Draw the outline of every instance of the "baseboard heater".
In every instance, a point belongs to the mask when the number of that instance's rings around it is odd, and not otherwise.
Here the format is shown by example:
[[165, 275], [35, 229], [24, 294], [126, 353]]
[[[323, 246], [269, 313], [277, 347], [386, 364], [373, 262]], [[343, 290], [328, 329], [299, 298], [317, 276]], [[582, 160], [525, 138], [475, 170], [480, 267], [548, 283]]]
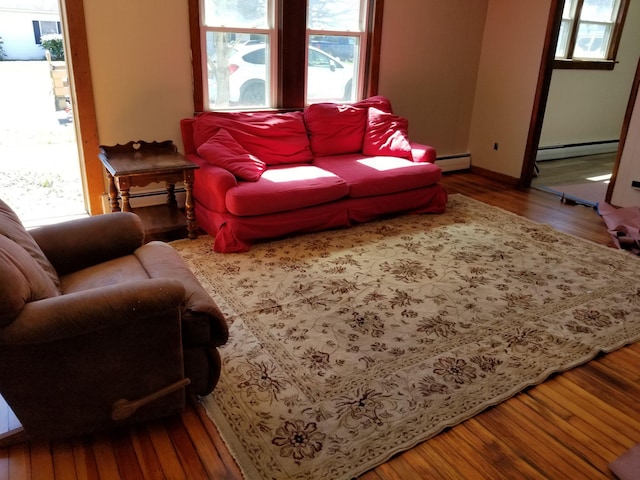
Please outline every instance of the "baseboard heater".
[[446, 155], [437, 157], [435, 164], [439, 166], [442, 170], [444, 172], [463, 170], [469, 169], [471, 166], [471, 153], [466, 153], [464, 154]]
[[603, 141], [579, 143], [540, 147], [537, 152], [536, 161], [541, 161], [592, 155], [616, 152], [618, 150], [619, 140], [608, 140]]

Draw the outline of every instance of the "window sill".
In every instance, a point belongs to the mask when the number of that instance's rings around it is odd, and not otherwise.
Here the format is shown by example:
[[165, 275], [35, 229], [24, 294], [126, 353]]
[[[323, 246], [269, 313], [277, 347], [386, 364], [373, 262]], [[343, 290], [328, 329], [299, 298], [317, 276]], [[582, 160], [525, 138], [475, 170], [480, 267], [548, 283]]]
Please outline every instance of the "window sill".
[[615, 65], [617, 62], [614, 60], [590, 60], [568, 59], [553, 59], [553, 69], [568, 69], [591, 70], [613, 70]]

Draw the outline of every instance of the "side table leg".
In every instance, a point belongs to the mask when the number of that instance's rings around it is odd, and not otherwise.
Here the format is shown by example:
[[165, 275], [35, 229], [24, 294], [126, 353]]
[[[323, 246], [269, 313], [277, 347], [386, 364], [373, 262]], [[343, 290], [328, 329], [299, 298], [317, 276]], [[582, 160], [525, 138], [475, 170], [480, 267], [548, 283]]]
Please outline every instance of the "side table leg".
[[118, 185], [122, 202], [122, 211], [127, 212], [132, 212], [129, 198], [130, 184], [129, 177], [124, 176], [118, 178]]
[[167, 205], [171, 208], [177, 208], [177, 203], [175, 195], [175, 184], [173, 183], [167, 183], [166, 189], [167, 191]]
[[188, 238], [193, 239], [197, 238], [197, 226], [192, 195], [193, 181], [193, 171], [184, 172], [184, 185], [186, 194], [185, 199], [185, 212], [188, 234]]
[[108, 194], [109, 198], [109, 204], [112, 212], [120, 212], [121, 210], [118, 199], [118, 193], [113, 175], [107, 171], [109, 186]]
[[131, 209], [129, 199], [129, 189], [127, 188], [121, 190], [122, 204], [122, 211], [127, 212], [131, 212]]

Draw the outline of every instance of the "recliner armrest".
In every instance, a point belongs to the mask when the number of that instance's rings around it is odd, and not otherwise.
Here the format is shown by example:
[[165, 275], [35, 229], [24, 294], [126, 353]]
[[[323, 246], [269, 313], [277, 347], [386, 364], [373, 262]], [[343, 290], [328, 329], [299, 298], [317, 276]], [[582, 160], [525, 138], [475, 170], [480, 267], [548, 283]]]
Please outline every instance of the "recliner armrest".
[[144, 229], [138, 216], [129, 212], [99, 215], [40, 227], [29, 231], [60, 276], [100, 263], [129, 254], [142, 245], [144, 241]]
[[[17, 416], [31, 440], [61, 438], [98, 431], [128, 422], [144, 420], [170, 414], [184, 407], [186, 382], [180, 331], [180, 306], [185, 292], [179, 283], [172, 279], [134, 281], [27, 303], [17, 320], [0, 330], [0, 382], [3, 396]], [[114, 417], [113, 410], [121, 399], [133, 400], [135, 409], [129, 418], [119, 414]]]
[[171, 279], [152, 279], [132, 281], [63, 295], [27, 303], [21, 313], [11, 324], [0, 330], [0, 346], [40, 344], [83, 335], [152, 317], [165, 315], [172, 310], [176, 312], [175, 317], [179, 320], [179, 311], [185, 295], [185, 290], [180, 281]]

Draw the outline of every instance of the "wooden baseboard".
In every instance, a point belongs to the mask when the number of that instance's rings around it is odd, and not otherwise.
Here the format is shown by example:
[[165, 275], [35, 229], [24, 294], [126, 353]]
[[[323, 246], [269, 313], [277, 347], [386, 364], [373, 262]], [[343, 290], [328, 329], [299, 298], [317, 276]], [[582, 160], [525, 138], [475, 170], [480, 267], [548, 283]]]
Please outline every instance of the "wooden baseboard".
[[16, 428], [5, 432], [0, 435], [0, 448], [5, 448], [21, 443], [28, 441], [28, 436], [23, 427], [18, 427]]
[[507, 175], [472, 165], [470, 168], [471, 172], [480, 176], [501, 182], [513, 187], [517, 187], [521, 179]]

